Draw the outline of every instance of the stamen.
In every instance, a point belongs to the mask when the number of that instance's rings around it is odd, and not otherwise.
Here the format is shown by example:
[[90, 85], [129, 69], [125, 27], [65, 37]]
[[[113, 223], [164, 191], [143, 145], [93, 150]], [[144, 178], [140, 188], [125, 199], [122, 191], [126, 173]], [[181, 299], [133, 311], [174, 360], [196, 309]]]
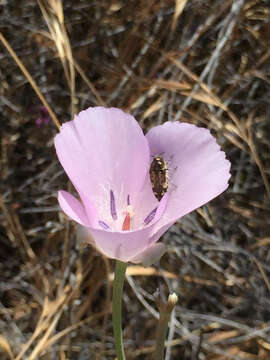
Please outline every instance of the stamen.
[[157, 209], [157, 207], [153, 209], [147, 216], [144, 220], [144, 224], [147, 225], [154, 219]]
[[127, 200], [127, 205], [130, 205], [130, 195], [128, 193]]
[[107, 230], [111, 228], [104, 222], [102, 221], [100, 221], [98, 222], [101, 227], [105, 230]]
[[117, 215], [116, 210], [115, 199], [114, 194], [112, 190], [110, 190], [110, 205], [111, 215], [113, 219], [113, 220], [117, 220]]

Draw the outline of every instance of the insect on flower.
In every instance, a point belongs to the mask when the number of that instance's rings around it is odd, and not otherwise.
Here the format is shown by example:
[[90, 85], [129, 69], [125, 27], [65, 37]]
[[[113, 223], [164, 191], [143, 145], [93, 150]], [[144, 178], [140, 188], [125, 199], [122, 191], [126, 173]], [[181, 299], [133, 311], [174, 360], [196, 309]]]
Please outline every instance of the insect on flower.
[[160, 156], [156, 156], [151, 163], [149, 173], [153, 192], [157, 199], [160, 201], [164, 194], [167, 192], [168, 188], [168, 168], [165, 160]]

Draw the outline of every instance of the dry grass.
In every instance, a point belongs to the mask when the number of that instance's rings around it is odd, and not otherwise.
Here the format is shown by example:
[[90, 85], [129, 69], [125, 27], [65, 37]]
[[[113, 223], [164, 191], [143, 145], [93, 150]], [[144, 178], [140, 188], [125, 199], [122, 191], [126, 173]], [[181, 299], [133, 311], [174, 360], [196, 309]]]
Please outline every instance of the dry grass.
[[0, 205], [0, 358], [18, 360], [115, 359], [111, 319], [112, 262], [77, 242], [75, 225], [67, 220], [57, 207], [56, 190], [69, 184], [55, 156], [52, 140], [60, 121], [65, 123], [79, 109], [99, 105], [116, 106], [133, 113], [145, 130], [168, 120], [181, 120], [210, 128], [232, 163], [232, 177], [229, 190], [208, 205], [185, 217], [165, 234], [163, 241], [167, 243], [169, 250], [157, 267], [146, 268], [129, 266], [124, 301], [124, 337], [126, 341], [127, 359], [152, 359], [157, 314], [154, 294], [158, 288], [165, 297], [174, 290], [180, 299], [174, 313], [167, 342], [166, 359], [205, 360], [258, 360], [270, 358], [270, 265], [269, 177], [270, 169], [269, 143], [270, 39], [270, 8], [267, 0], [204, 0], [96, 1], [25, 0], [22, 7], [14, 0], [0, 2], [0, 61], [1, 150], [0, 157], [1, 184]]

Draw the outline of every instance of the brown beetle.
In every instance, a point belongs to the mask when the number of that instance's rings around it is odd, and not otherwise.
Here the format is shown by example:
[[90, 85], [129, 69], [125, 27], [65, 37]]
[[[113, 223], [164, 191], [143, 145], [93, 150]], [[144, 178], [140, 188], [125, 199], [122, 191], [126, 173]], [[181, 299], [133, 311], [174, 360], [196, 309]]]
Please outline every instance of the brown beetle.
[[153, 160], [150, 167], [149, 173], [152, 186], [153, 192], [157, 199], [160, 201], [164, 194], [167, 192], [168, 188], [168, 170], [167, 165], [164, 159], [160, 156], [156, 156]]

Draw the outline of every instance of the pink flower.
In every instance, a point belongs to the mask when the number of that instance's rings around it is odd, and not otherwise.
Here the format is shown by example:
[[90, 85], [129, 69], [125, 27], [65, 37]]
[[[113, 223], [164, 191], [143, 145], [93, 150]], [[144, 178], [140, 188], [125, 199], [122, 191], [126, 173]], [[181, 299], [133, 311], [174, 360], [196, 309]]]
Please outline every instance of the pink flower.
[[[55, 138], [55, 146], [58, 157], [65, 171], [75, 187], [80, 197], [80, 201], [66, 191], [59, 191], [58, 198], [60, 206], [69, 217], [83, 226], [85, 232], [92, 238], [97, 249], [109, 257], [126, 262], [148, 262], [162, 255], [165, 249], [164, 245], [156, 241], [181, 217], [211, 200], [224, 191], [228, 186], [230, 163], [208, 130], [187, 123], [167, 122], [150, 130], [145, 136], [136, 120], [130, 115], [116, 108], [95, 107], [80, 112], [74, 120], [63, 124], [59, 133]], [[168, 184], [168, 190], [159, 202], [153, 192], [149, 174], [151, 162], [157, 155], [165, 160], [168, 169], [164, 174]]]

